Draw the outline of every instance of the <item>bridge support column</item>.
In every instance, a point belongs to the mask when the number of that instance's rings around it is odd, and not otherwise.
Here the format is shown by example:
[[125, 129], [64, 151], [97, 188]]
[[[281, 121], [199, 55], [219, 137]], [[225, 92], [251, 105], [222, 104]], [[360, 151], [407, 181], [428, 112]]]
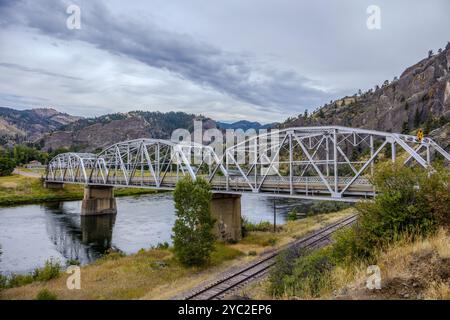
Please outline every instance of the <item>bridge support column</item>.
[[82, 201], [81, 215], [92, 215], [113, 214], [117, 214], [116, 201], [114, 197], [113, 187], [107, 186], [87, 185], [84, 189], [84, 197]]
[[233, 194], [226, 194], [214, 193], [211, 203], [211, 211], [212, 215], [216, 220], [214, 231], [220, 241], [237, 241], [242, 238], [241, 225], [241, 195]]
[[44, 183], [44, 187], [50, 189], [63, 189], [64, 185], [62, 182], [53, 182], [45, 181]]

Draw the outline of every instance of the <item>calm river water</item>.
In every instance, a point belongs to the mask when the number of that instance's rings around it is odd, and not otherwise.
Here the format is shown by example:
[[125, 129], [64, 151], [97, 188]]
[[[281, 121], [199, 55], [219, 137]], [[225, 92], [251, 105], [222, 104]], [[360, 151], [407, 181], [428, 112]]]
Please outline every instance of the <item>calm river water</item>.
[[[81, 201], [54, 202], [37, 205], [27, 205], [12, 207], [0, 208], [0, 273], [5, 274], [29, 272], [35, 268], [43, 266], [45, 261], [50, 258], [58, 260], [63, 264], [69, 259], [76, 259], [85, 264], [98, 259], [108, 248], [116, 248], [128, 254], [137, 252], [140, 248], [146, 248], [166, 241], [170, 243], [171, 239], [171, 231], [175, 218], [172, 196], [169, 192], [155, 195], [144, 195], [136, 197], [123, 197], [117, 198], [118, 212], [116, 216], [106, 216], [84, 217], [80, 216]], [[252, 222], [273, 221], [273, 199], [254, 195], [243, 195], [242, 200], [242, 215]], [[277, 200], [277, 223], [283, 223], [287, 213], [292, 206], [303, 207], [309, 206], [309, 201]]]

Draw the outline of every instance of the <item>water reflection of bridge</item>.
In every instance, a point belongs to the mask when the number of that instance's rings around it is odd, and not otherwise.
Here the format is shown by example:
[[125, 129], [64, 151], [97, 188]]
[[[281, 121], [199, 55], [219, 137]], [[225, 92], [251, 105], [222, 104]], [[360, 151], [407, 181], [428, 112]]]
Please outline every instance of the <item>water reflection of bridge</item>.
[[64, 207], [64, 203], [55, 202], [43, 205], [46, 211], [46, 228], [50, 239], [58, 252], [67, 259], [75, 259], [83, 263], [94, 261], [103, 255], [107, 250], [111, 248], [112, 233], [116, 217], [115, 215], [83, 216], [71, 212]]

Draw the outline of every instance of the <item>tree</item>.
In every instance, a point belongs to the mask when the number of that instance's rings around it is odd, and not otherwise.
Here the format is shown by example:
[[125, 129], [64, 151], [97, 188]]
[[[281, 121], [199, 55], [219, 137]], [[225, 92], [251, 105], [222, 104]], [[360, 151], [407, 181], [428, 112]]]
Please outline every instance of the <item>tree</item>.
[[11, 175], [15, 167], [15, 162], [9, 157], [4, 155], [0, 155], [0, 176], [7, 176]]
[[319, 108], [318, 115], [319, 118], [324, 118], [325, 116], [324, 111], [323, 113], [322, 107], [320, 110]]
[[433, 50], [429, 50], [428, 55], [429, 58], [433, 56]]
[[402, 127], [402, 134], [408, 134], [409, 132], [409, 126], [408, 121], [404, 121]]
[[304, 116], [303, 116], [306, 120], [308, 117], [308, 110], [307, 108], [304, 112]]
[[417, 129], [421, 123], [421, 119], [420, 114], [418, 108], [415, 111], [414, 121], [414, 125]]
[[182, 264], [190, 266], [195, 265], [201, 265], [207, 262], [214, 247], [214, 242], [215, 238], [212, 232], [215, 222], [211, 215], [210, 204], [212, 197], [209, 184], [203, 179], [199, 178], [194, 181], [189, 178], [184, 178], [178, 182], [174, 191], [174, 197], [176, 216], [177, 217], [173, 229], [173, 242], [175, 255]]

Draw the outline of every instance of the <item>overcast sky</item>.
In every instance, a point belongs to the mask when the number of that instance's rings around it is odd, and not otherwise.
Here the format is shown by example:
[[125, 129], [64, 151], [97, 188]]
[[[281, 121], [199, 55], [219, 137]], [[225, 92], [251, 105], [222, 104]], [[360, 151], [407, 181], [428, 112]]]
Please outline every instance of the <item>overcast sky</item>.
[[[242, 119], [266, 122], [281, 121], [344, 95], [367, 89], [399, 75], [407, 67], [426, 57], [429, 48], [436, 51], [450, 41], [450, 1], [394, 1], [356, 0], [352, 1], [236, 0], [210, 1], [206, 0], [78, 1], [0, 1], [0, 105], [20, 109], [51, 107], [74, 115], [89, 116], [134, 110], [179, 111], [206, 115], [216, 120], [233, 121]], [[81, 29], [67, 29], [67, 7], [73, 3], [80, 7]], [[380, 7], [380, 29], [369, 30], [366, 23], [370, 15], [366, 11], [371, 4]]]

